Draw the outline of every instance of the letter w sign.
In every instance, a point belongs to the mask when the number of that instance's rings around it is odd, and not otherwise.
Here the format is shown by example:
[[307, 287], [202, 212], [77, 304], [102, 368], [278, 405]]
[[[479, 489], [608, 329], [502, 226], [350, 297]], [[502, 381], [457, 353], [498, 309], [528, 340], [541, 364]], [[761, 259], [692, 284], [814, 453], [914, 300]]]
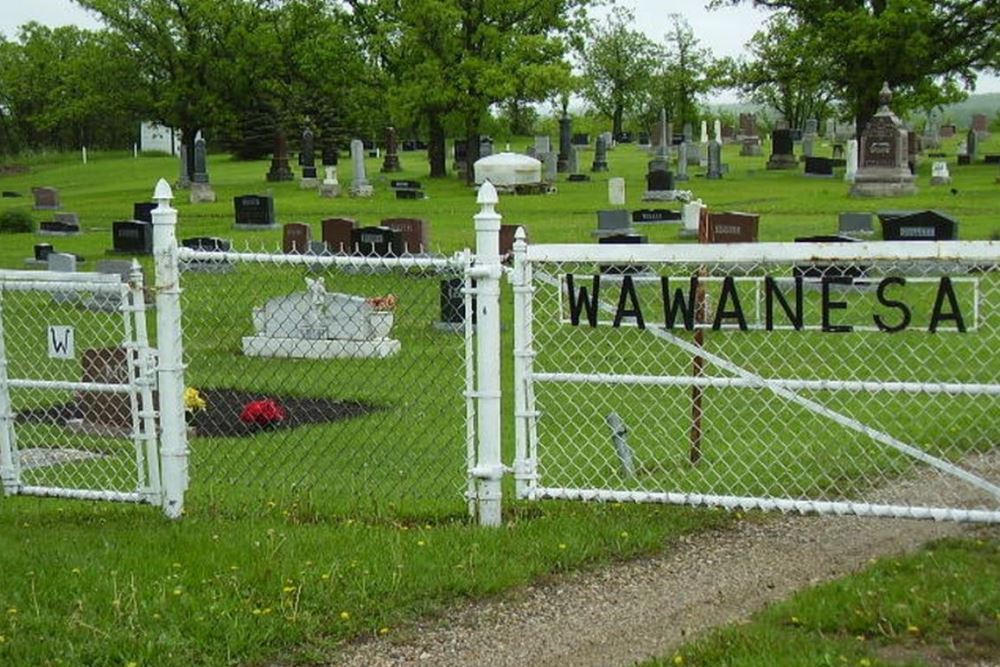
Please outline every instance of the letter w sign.
[[74, 331], [73, 327], [63, 326], [48, 326], [48, 354], [49, 358], [60, 359], [75, 359]]

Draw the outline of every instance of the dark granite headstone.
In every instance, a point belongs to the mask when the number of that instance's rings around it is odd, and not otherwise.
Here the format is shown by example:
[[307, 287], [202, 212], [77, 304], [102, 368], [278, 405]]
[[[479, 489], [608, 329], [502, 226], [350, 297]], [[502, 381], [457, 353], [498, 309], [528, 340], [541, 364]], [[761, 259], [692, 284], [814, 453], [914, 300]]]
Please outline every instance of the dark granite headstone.
[[234, 197], [235, 218], [237, 227], [258, 228], [270, 228], [276, 226], [273, 197], [264, 195], [245, 195]]
[[301, 149], [299, 160], [299, 164], [302, 168], [302, 179], [313, 179], [317, 178], [317, 170], [315, 164], [315, 145], [314, 134], [308, 127], [303, 131]]
[[673, 174], [668, 171], [655, 170], [647, 173], [647, 191], [669, 191], [674, 189]]
[[181, 240], [181, 245], [186, 248], [198, 251], [209, 252], [229, 252], [232, 246], [229, 240], [216, 237], [190, 237]]
[[[626, 233], [624, 234], [616, 234], [600, 237], [598, 241], [601, 244], [645, 244], [649, 241], [647, 236], [633, 233]], [[644, 265], [628, 264], [630, 265], [601, 265], [598, 270], [603, 274], [621, 275], [641, 273], [646, 271], [647, 267]]]
[[399, 230], [383, 227], [361, 227], [351, 231], [351, 244], [352, 250], [366, 256], [401, 256], [404, 252], [403, 236]]
[[572, 136], [572, 144], [576, 146], [588, 146], [590, 142], [589, 134], [585, 133], [574, 133]]
[[772, 132], [772, 154], [766, 166], [768, 170], [787, 169], [792, 169], [797, 168], [798, 163], [794, 155], [794, 142], [792, 131], [788, 129], [774, 129]]
[[[864, 275], [866, 267], [850, 264], [842, 265], [832, 264], [810, 264], [806, 265], [797, 265], [793, 267], [793, 276], [812, 279], [818, 279], [835, 277], [840, 278], [858, 278]], [[813, 235], [815, 236], [798, 237], [793, 240], [798, 243], [842, 243], [857, 242], [858, 240], [848, 236], [838, 235]]]
[[310, 249], [311, 237], [311, 229], [310, 225], [303, 223], [288, 223], [282, 226], [282, 251], [286, 254], [304, 254]]
[[390, 218], [381, 220], [381, 227], [397, 230], [401, 233], [405, 251], [413, 254], [427, 251], [429, 247], [429, 223], [425, 220], [413, 218]]
[[355, 220], [346, 218], [331, 218], [321, 221], [322, 235], [322, 240], [330, 252], [337, 253], [349, 253], [353, 251], [352, 242], [352, 233], [357, 225]]
[[809, 176], [820, 177], [825, 177], [832, 178], [834, 174], [834, 162], [832, 159], [823, 157], [805, 157], [805, 174]]
[[632, 222], [637, 224], [650, 223], [673, 222], [680, 221], [682, 217], [680, 212], [663, 209], [640, 209], [632, 212]]
[[522, 225], [506, 224], [502, 224], [500, 229], [499, 244], [499, 254], [504, 257], [512, 253], [516, 232], [518, 228], [523, 228], [525, 232], [525, 239], [527, 242], [527, 228]]
[[734, 212], [710, 212], [707, 221], [707, 243], [750, 243], [757, 242], [758, 238], [759, 216], [753, 214]]
[[600, 237], [631, 233], [631, 219], [628, 211], [623, 209], [612, 209], [610, 210], [601, 210], [597, 211], [597, 228], [592, 234]]
[[884, 241], [933, 241], [958, 240], [958, 221], [953, 218], [932, 210], [908, 211], [904, 212], [884, 211], [878, 213], [882, 228]]
[[113, 252], [120, 253], [147, 255], [152, 254], [152, 224], [142, 221], [131, 220], [127, 221], [117, 221], [112, 224], [113, 238]]
[[[79, 391], [76, 396], [76, 402], [85, 428], [105, 430], [116, 432], [126, 432], [132, 428], [131, 396], [127, 393], [111, 393], [104, 391]], [[89, 384], [114, 384], [123, 385], [129, 383], [129, 368], [128, 351], [122, 347], [108, 348], [86, 349], [81, 354], [82, 382]]]
[[145, 222], [152, 223], [152, 211], [157, 208], [158, 204], [150, 202], [137, 202], [133, 204], [133, 214], [132, 219]]
[[398, 172], [402, 170], [399, 159], [398, 152], [398, 142], [396, 130], [393, 126], [387, 126], [384, 131], [384, 139], [386, 150], [381, 170], [384, 173]]
[[32, 192], [35, 200], [34, 207], [35, 210], [56, 210], [61, 208], [58, 189], [50, 187], [33, 187]]
[[288, 145], [284, 132], [279, 130], [275, 135], [275, 141], [272, 159], [269, 170], [266, 176], [266, 180], [270, 182], [275, 182], [290, 181], [294, 180], [294, 175], [289, 166]]
[[35, 244], [33, 248], [34, 259], [38, 262], [46, 262], [50, 254], [54, 253], [54, 248], [52, 244], [44, 243]]
[[838, 232], [842, 235], [849, 235], [853, 234], [858, 235], [873, 234], [873, 214], [862, 212], [848, 212], [839, 214], [838, 223]]

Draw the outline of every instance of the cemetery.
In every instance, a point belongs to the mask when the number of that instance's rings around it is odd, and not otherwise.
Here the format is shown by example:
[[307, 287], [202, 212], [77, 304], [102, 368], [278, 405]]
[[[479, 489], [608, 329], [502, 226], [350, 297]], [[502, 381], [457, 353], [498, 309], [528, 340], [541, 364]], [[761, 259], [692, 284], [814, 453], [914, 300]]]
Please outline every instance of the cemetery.
[[[848, 61], [842, 91], [810, 88], [817, 77], [795, 82], [796, 108], [768, 93], [770, 72], [696, 51], [680, 71], [675, 52], [704, 38], [676, 14], [663, 49], [635, 30], [633, 10], [616, 7], [600, 22], [575, 0], [506, 26], [521, 7], [482, 6], [487, 35], [458, 2], [441, 5], [478, 37], [436, 42], [393, 2], [342, 12], [322, 3], [235, 3], [197, 17], [219, 31], [207, 44], [180, 15], [197, 1], [80, 3], [110, 26], [109, 33], [57, 33], [40, 24], [0, 44], [0, 164], [0, 570], [0, 665], [449, 664], [449, 652], [473, 643], [462, 664], [716, 664], [755, 644], [781, 664], [903, 664], [890, 656], [899, 646], [937, 664], [978, 654], [958, 634], [992, 646], [1000, 498], [1000, 108], [961, 107], [911, 43], [912, 72], [877, 71], [882, 88], [860, 91]], [[944, 535], [912, 569], [873, 563], [877, 578], [813, 600], [789, 595]], [[47, 94], [78, 69], [106, 82], [105, 107], [85, 119]], [[119, 32], [154, 5], [170, 25], [169, 40], [130, 36], [149, 63], [116, 61]], [[28, 83], [17, 61], [56, 36], [75, 47], [59, 56], [77, 67]], [[596, 53], [616, 35], [626, 40], [633, 82], [602, 81]], [[725, 69], [748, 103], [711, 105]], [[729, 620], [777, 641], [708, 634]], [[762, 44], [790, 28], [775, 20], [745, 56], [766, 59]], [[846, 46], [823, 54], [826, 69], [857, 56]], [[578, 31], [580, 63], [555, 66]], [[447, 60], [480, 69], [471, 77], [434, 69]], [[377, 42], [366, 16], [393, 28], [393, 37]], [[537, 638], [520, 630], [521, 613], [546, 626]], [[961, 78], [995, 62], [956, 64]], [[671, 640], [631, 645], [640, 632]], [[59, 107], [58, 123], [30, 109]], [[148, 68], [182, 61], [184, 74]], [[712, 618], [682, 618], [690, 603]], [[521, 639], [500, 659], [492, 647]]]

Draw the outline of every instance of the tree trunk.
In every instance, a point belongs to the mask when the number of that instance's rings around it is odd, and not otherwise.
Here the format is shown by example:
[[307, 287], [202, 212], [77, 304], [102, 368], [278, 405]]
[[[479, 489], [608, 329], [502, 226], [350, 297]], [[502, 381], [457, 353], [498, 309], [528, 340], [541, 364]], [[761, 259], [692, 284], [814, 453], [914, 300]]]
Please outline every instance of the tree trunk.
[[189, 178], [193, 178], [194, 172], [194, 144], [198, 129], [192, 126], [181, 126], [182, 142], [186, 150], [187, 173]]
[[479, 119], [477, 113], [475, 118], [471, 117], [467, 118], [466, 123], [466, 135], [467, 139], [466, 158], [466, 183], [470, 185], [474, 185], [474, 164], [479, 158]]
[[428, 121], [430, 129], [430, 137], [428, 155], [430, 166], [430, 178], [442, 178], [447, 176], [446, 143], [444, 128], [440, 118], [440, 114], [436, 112], [430, 112], [428, 115]]
[[623, 117], [623, 108], [620, 104], [614, 107], [613, 118], [613, 125], [612, 132], [614, 137], [618, 137], [622, 133]]

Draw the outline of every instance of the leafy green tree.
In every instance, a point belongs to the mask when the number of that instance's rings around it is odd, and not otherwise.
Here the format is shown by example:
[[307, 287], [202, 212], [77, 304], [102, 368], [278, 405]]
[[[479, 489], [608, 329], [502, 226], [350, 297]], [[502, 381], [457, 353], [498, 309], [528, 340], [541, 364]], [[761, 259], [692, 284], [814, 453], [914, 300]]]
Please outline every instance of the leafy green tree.
[[806, 119], [826, 117], [836, 93], [827, 76], [830, 66], [821, 49], [815, 42], [818, 37], [814, 31], [798, 24], [795, 18], [786, 12], [779, 12], [770, 17], [763, 30], [756, 33], [747, 46], [753, 60], [739, 64], [733, 83], [752, 101], [776, 109], [788, 122], [790, 127], [802, 127]]
[[846, 107], [857, 118], [860, 131], [877, 109], [879, 91], [884, 80], [897, 94], [893, 99], [894, 109], [899, 113], [915, 108], [924, 109], [958, 99], [964, 90], [973, 89], [979, 70], [1000, 71], [1000, 0], [713, 0], [714, 6], [733, 5], [748, 1], [756, 6], [787, 11], [805, 29], [812, 33], [809, 43], [815, 50], [811, 55], [828, 66], [827, 79]]
[[634, 13], [625, 7], [615, 7], [603, 24], [592, 25], [590, 36], [578, 54], [582, 63], [581, 92], [584, 98], [599, 112], [612, 120], [612, 132], [616, 135], [622, 132], [626, 110], [635, 110], [646, 97], [652, 76], [662, 55], [657, 45], [644, 34], [632, 28], [635, 21]]

